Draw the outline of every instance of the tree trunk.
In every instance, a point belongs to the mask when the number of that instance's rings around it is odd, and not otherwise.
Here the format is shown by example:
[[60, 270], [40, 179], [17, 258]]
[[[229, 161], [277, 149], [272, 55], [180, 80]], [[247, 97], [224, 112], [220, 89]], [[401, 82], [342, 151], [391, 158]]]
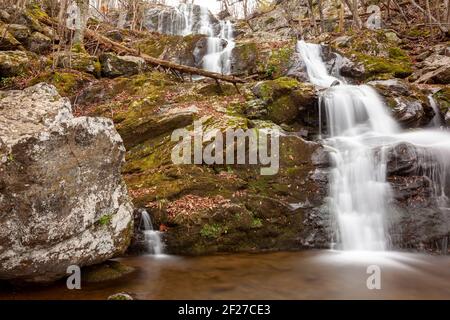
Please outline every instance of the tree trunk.
[[79, 6], [80, 12], [80, 28], [76, 30], [75, 30], [73, 38], [73, 45], [78, 46], [84, 47], [84, 32], [86, 28], [88, 19], [89, 17], [89, 0], [76, 0], [77, 5]]

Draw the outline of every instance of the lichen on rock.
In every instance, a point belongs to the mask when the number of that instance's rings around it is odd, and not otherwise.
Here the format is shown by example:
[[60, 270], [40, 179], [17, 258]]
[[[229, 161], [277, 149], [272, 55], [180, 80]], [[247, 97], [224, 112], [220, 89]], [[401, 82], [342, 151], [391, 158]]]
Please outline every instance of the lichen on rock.
[[[0, 278], [36, 282], [46, 282], [55, 280], [65, 275], [68, 266], [73, 265], [85, 266], [99, 263], [123, 252], [129, 244], [132, 228], [132, 206], [120, 173], [125, 151], [121, 138], [114, 128], [112, 121], [104, 118], [73, 117], [69, 100], [60, 97], [55, 87], [42, 83], [21, 91], [0, 91], [0, 135], [6, 155], [0, 163]], [[104, 216], [109, 216], [108, 223], [100, 223]]]

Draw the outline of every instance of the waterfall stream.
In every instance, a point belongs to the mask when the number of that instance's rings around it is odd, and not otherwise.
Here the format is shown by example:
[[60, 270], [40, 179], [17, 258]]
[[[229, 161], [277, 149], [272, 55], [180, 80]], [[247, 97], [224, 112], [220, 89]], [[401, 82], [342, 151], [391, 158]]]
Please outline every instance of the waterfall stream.
[[143, 210], [141, 213], [140, 229], [144, 235], [144, 239], [147, 249], [148, 253], [156, 255], [163, 255], [163, 244], [161, 240], [161, 236], [159, 231], [155, 231], [150, 216], [146, 210]]
[[419, 171], [416, 175], [426, 175], [432, 180], [435, 192], [442, 207], [449, 208], [445, 187], [445, 183], [449, 176], [449, 164], [447, 160], [450, 155], [450, 133], [429, 129], [403, 133], [389, 113], [385, 103], [373, 89], [366, 85], [357, 86], [345, 84], [343, 80], [330, 75], [322, 58], [321, 46], [298, 41], [297, 49], [305, 63], [310, 81], [317, 86], [328, 88], [320, 93], [320, 107], [325, 109], [327, 128], [327, 138], [323, 141], [330, 151], [333, 166], [330, 177], [329, 206], [335, 220], [338, 248], [345, 250], [358, 250], [383, 251], [390, 247], [388, 231], [389, 225], [390, 204], [393, 196], [390, 185], [387, 181], [387, 170], [386, 149], [401, 142], [410, 143], [422, 150], [418, 161], [434, 163], [429, 169]]

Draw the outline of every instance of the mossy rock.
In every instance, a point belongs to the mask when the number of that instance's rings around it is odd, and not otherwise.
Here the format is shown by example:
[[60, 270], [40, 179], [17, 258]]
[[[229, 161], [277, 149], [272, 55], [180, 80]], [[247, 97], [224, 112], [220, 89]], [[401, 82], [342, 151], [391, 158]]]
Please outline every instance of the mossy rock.
[[257, 66], [259, 73], [264, 74], [267, 78], [274, 79], [282, 76], [287, 74], [289, 70], [292, 66], [293, 61], [293, 57], [295, 53], [295, 42], [289, 42], [282, 42], [277, 48], [271, 50], [266, 56], [261, 53], [258, 57], [258, 66]]
[[57, 66], [61, 68], [69, 68], [75, 70], [92, 74], [99, 77], [101, 72], [101, 66], [99, 61], [97, 57], [88, 55], [89, 54], [83, 53], [65, 52], [61, 52], [54, 55], [53, 59], [57, 61]]
[[17, 76], [26, 73], [30, 61], [26, 53], [22, 51], [0, 51], [0, 78], [4, 78]]
[[57, 88], [58, 92], [61, 96], [67, 97], [71, 97], [77, 94], [78, 91], [82, 88], [88, 83], [93, 81], [95, 79], [91, 76], [83, 73], [70, 70], [61, 70], [59, 71], [52, 71], [41, 74], [30, 80], [29, 85], [34, 85], [41, 82], [45, 82], [53, 85]]
[[362, 65], [365, 70], [359, 77], [363, 80], [386, 79], [394, 78], [405, 78], [412, 74], [412, 65], [411, 60], [405, 51], [398, 46], [398, 41], [390, 35], [390, 31], [380, 30], [363, 30], [356, 33], [350, 34], [350, 38], [346, 42], [346, 47], [336, 48], [341, 50], [343, 54], [350, 58], [354, 62]]
[[105, 261], [107, 262], [97, 265], [95, 265], [83, 268], [82, 273], [82, 282], [93, 283], [104, 282], [116, 280], [129, 274], [130, 274], [136, 270], [132, 267], [128, 266], [117, 261]]
[[267, 118], [278, 124], [286, 123], [287, 124], [295, 122], [300, 114], [301, 108], [309, 109], [315, 105], [317, 98], [314, 87], [310, 84], [298, 82], [296, 79], [287, 77], [282, 77], [275, 80], [270, 80], [261, 82], [256, 85], [253, 90], [253, 93], [265, 103], [267, 107]]
[[3, 25], [0, 21], [0, 50], [14, 50], [19, 49], [21, 48], [21, 44], [10, 32], [8, 25]]
[[450, 126], [450, 87], [446, 86], [434, 94], [433, 97], [436, 101], [441, 112], [444, 116], [445, 121], [447, 126]]

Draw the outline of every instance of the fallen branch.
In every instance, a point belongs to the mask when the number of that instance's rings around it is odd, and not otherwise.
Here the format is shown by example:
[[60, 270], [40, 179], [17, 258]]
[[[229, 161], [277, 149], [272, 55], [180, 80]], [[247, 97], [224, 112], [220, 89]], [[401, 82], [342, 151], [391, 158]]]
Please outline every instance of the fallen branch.
[[[182, 65], [165, 60], [159, 59], [139, 52], [138, 50], [130, 48], [112, 40], [93, 31], [86, 28], [84, 32], [85, 37], [92, 39], [114, 51], [119, 54], [125, 53], [129, 55], [138, 56], [145, 60], [149, 64], [158, 67], [162, 67], [178, 71], [182, 73], [193, 75], [198, 75], [231, 83], [237, 88], [237, 84], [241, 84], [247, 82], [244, 80], [234, 76], [211, 72], [198, 68]], [[55, 21], [41, 16], [40, 20], [45, 23], [51, 25], [60, 25]]]

